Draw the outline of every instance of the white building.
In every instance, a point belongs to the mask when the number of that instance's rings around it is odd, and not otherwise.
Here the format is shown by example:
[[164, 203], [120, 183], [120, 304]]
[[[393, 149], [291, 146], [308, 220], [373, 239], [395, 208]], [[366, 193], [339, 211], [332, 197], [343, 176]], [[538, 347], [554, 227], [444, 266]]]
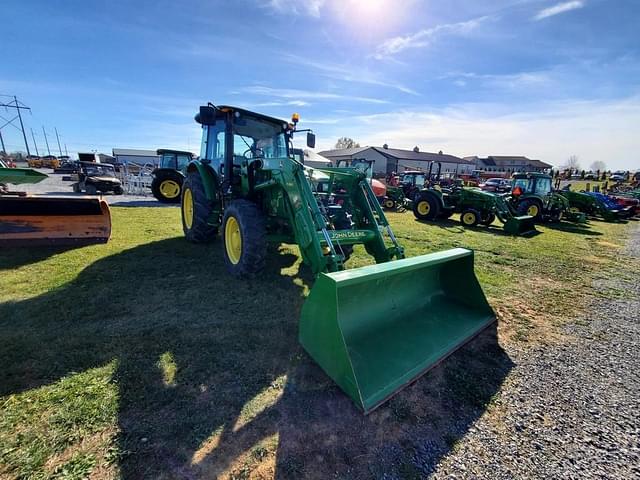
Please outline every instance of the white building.
[[160, 157], [155, 150], [122, 149], [113, 148], [112, 151], [113, 156], [115, 159], [114, 164], [135, 164], [141, 166], [151, 164], [157, 167]]

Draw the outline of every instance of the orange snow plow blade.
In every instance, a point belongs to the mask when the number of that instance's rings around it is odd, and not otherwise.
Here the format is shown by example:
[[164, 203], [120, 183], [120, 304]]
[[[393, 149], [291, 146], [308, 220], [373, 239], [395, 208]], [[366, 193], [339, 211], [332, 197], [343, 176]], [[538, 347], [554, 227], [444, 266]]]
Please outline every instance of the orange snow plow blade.
[[0, 246], [68, 245], [83, 245], [105, 243], [109, 240], [111, 232], [111, 220], [109, 206], [104, 199], [93, 197], [63, 197], [7, 195], [0, 195]]

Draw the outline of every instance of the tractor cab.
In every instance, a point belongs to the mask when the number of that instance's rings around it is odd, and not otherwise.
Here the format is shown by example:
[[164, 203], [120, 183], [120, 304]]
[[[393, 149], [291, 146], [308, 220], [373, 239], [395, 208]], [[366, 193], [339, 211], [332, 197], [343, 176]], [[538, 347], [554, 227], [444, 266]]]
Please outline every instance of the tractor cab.
[[540, 173], [517, 173], [512, 176], [510, 203], [519, 215], [528, 215], [535, 218], [537, 222], [545, 217], [553, 221], [559, 221], [568, 209], [568, 206], [565, 198], [553, 191], [552, 184], [552, 176]]
[[193, 154], [190, 152], [176, 150], [160, 149], [156, 151], [160, 158], [158, 169], [184, 170], [189, 163], [193, 158]]

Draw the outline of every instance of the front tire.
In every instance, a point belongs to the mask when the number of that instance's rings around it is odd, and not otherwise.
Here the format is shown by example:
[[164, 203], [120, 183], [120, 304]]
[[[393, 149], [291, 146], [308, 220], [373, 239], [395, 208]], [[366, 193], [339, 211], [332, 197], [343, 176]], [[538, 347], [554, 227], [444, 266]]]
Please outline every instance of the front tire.
[[253, 276], [264, 269], [267, 254], [266, 225], [264, 216], [256, 204], [247, 200], [235, 200], [225, 210], [222, 225], [224, 260], [227, 270], [233, 275], [239, 277]]
[[383, 207], [387, 210], [395, 210], [397, 206], [395, 200], [394, 200], [390, 198], [386, 198], [383, 203]]
[[183, 231], [187, 240], [193, 243], [208, 243], [213, 241], [218, 232], [218, 225], [211, 225], [210, 223], [214, 208], [214, 204], [207, 199], [202, 179], [197, 171], [188, 174], [182, 186], [181, 207], [181, 212]]
[[489, 213], [486, 217], [482, 219], [480, 223], [481, 223], [486, 226], [490, 226], [495, 221], [496, 217], [497, 216], [493, 213]]
[[465, 209], [461, 214], [460, 219], [461, 223], [466, 227], [474, 227], [480, 222], [481, 218], [480, 214], [477, 210], [471, 209]]

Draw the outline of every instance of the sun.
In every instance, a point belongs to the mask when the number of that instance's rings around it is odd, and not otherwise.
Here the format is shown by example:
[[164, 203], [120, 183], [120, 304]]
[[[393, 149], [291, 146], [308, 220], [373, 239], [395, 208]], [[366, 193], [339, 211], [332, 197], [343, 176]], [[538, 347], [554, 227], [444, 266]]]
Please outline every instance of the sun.
[[369, 19], [376, 18], [381, 18], [391, 5], [390, 0], [346, 0], [350, 10], [356, 15], [360, 15]]

